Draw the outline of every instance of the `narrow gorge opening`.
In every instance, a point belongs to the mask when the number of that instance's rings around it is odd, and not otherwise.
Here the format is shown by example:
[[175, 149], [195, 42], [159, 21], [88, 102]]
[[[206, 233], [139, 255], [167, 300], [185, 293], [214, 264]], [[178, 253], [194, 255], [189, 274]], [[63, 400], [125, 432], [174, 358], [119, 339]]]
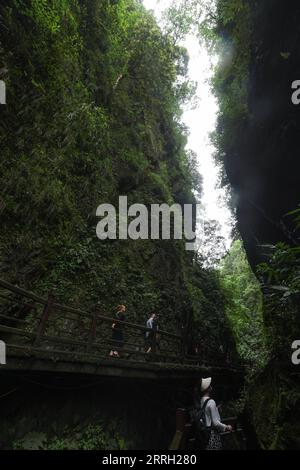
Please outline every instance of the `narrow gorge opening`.
[[[213, 399], [222, 404], [221, 421], [223, 448], [299, 449], [299, 291], [300, 287], [298, 130], [299, 124], [299, 4], [292, 0], [289, 7], [275, 0], [68, 0], [31, 1], [3, 0], [0, 7], [0, 189], [0, 410], [0, 447], [6, 450], [96, 450], [191, 449], [197, 452], [201, 447], [196, 438], [194, 392], [205, 394], [203, 379], [212, 377]], [[208, 418], [219, 415], [215, 404], [210, 402]]]

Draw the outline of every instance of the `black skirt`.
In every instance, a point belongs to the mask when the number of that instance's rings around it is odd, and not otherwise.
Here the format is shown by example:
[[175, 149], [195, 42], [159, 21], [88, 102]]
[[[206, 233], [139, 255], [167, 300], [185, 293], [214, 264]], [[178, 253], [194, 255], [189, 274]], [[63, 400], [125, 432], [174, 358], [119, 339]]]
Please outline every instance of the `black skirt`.
[[114, 328], [112, 330], [112, 345], [113, 349], [120, 349], [123, 347], [124, 341], [123, 331], [122, 329]]

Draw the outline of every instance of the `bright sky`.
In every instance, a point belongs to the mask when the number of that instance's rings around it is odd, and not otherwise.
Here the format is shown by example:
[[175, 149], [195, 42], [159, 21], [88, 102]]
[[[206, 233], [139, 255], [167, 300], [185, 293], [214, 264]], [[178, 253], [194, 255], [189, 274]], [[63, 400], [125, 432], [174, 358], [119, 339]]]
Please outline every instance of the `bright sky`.
[[[214, 163], [213, 155], [214, 149], [209, 140], [209, 133], [215, 129], [217, 114], [217, 102], [210, 89], [208, 81], [211, 77], [213, 72], [211, 64], [212, 60], [217, 61], [209, 56], [205, 46], [200, 46], [198, 38], [194, 35], [190, 35], [185, 40], [184, 45], [187, 49], [190, 57], [189, 66], [189, 75], [190, 79], [197, 83], [197, 95], [199, 102], [197, 108], [193, 110], [185, 110], [183, 116], [183, 121], [189, 129], [188, 147], [196, 152], [199, 170], [203, 177], [203, 194], [201, 201], [204, 207], [205, 218], [217, 220], [221, 225], [221, 233], [226, 239], [226, 248], [230, 248], [231, 240], [230, 235], [232, 223], [232, 215], [225, 202], [226, 198], [226, 190], [218, 187], [218, 171]], [[153, 10], [156, 17], [159, 23], [161, 17], [161, 13], [172, 4], [172, 0], [142, 0], [145, 8]], [[215, 0], [203, 0], [203, 2], [210, 3]]]

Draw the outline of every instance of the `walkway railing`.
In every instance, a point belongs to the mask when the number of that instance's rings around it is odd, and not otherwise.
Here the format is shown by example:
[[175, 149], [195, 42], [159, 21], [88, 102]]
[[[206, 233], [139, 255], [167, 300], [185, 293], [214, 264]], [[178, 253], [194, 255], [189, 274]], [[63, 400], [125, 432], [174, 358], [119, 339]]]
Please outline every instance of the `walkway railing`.
[[[188, 413], [183, 407], [176, 410], [175, 432], [169, 447], [169, 450], [200, 450], [195, 433], [195, 431], [189, 419]], [[223, 424], [232, 425], [232, 432], [227, 431], [220, 433], [222, 444], [224, 450], [246, 450], [247, 447], [244, 432], [240, 425], [236, 416], [222, 419]]]
[[[0, 279], [0, 337], [5, 340], [9, 349], [37, 352], [45, 352], [73, 357], [107, 357], [110, 350], [116, 348], [115, 341], [111, 340], [112, 332], [112, 323], [118, 323], [118, 321], [108, 316], [104, 315], [95, 308], [92, 313], [57, 303], [51, 292], [46, 299]], [[151, 354], [145, 353], [145, 333], [151, 330], [141, 325], [123, 321], [125, 345], [122, 349], [122, 358], [132, 360], [153, 360], [165, 362], [183, 362], [184, 350], [181, 335], [160, 330], [152, 348]]]
[[[118, 321], [104, 314], [97, 307], [92, 311], [87, 311], [60, 304], [56, 300], [51, 291], [46, 299], [0, 279], [0, 338], [6, 342], [8, 352], [13, 350], [23, 352], [27, 354], [48, 354], [66, 356], [71, 360], [78, 357], [88, 362], [88, 358], [93, 358], [98, 360], [102, 357], [107, 357], [111, 349], [118, 349], [117, 341], [112, 340], [112, 324]], [[160, 330], [152, 343], [152, 350], [150, 354], [145, 353], [145, 332], [152, 331], [144, 326], [126, 321], [121, 323], [124, 327], [124, 346], [122, 350], [121, 359], [126, 359], [132, 361], [150, 361], [214, 367], [230, 368], [231, 364], [226, 354], [205, 347], [196, 355], [189, 355], [187, 346], [184, 339], [186, 335]]]

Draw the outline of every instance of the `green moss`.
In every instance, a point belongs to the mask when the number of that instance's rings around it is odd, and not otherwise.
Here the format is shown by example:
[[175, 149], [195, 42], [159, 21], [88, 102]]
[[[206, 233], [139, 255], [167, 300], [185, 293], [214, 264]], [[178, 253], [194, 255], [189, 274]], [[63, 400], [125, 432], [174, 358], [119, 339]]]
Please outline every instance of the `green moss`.
[[299, 418], [300, 388], [296, 378], [274, 361], [271, 361], [263, 371], [257, 377], [248, 392], [247, 407], [252, 418], [252, 423], [255, 429], [260, 446], [264, 449], [274, 449], [278, 450], [295, 449], [299, 448]]
[[42, 432], [33, 432], [31, 431], [21, 438], [12, 442], [12, 448], [15, 450], [96, 450], [126, 450], [126, 445], [124, 440], [112, 426], [104, 427], [103, 423], [93, 424], [90, 423], [83, 426], [78, 426], [72, 427], [66, 426], [60, 435], [46, 434]]
[[[200, 320], [219, 309], [200, 285], [197, 291], [191, 287], [196, 277], [205, 283], [206, 273], [198, 265], [193, 267], [192, 256], [184, 251], [184, 243], [164, 241], [100, 241], [96, 236], [96, 208], [102, 203], [110, 203], [118, 207], [118, 195], [128, 195], [128, 203], [194, 203], [193, 186], [196, 182], [195, 173], [185, 149], [186, 132], [180, 122], [180, 104], [190, 92], [187, 76], [186, 50], [178, 47], [160, 31], [152, 15], [137, 0], [122, 0], [111, 2], [100, 0], [63, 0], [49, 3], [33, 0], [27, 4], [17, 1], [3, 7], [3, 34], [1, 38], [1, 61], [9, 72], [6, 77], [9, 105], [2, 110], [5, 126], [0, 128], [0, 141], [2, 157], [0, 184], [3, 189], [3, 210], [1, 214], [0, 257], [0, 275], [14, 283], [46, 296], [50, 289], [59, 301], [89, 309], [97, 303], [103, 312], [111, 314], [118, 303], [126, 303], [129, 321], [143, 322], [153, 309], [161, 312], [161, 327], [180, 329], [188, 317]], [[180, 92], [176, 84], [178, 80], [184, 85]], [[225, 316], [221, 308], [219, 317]]]

